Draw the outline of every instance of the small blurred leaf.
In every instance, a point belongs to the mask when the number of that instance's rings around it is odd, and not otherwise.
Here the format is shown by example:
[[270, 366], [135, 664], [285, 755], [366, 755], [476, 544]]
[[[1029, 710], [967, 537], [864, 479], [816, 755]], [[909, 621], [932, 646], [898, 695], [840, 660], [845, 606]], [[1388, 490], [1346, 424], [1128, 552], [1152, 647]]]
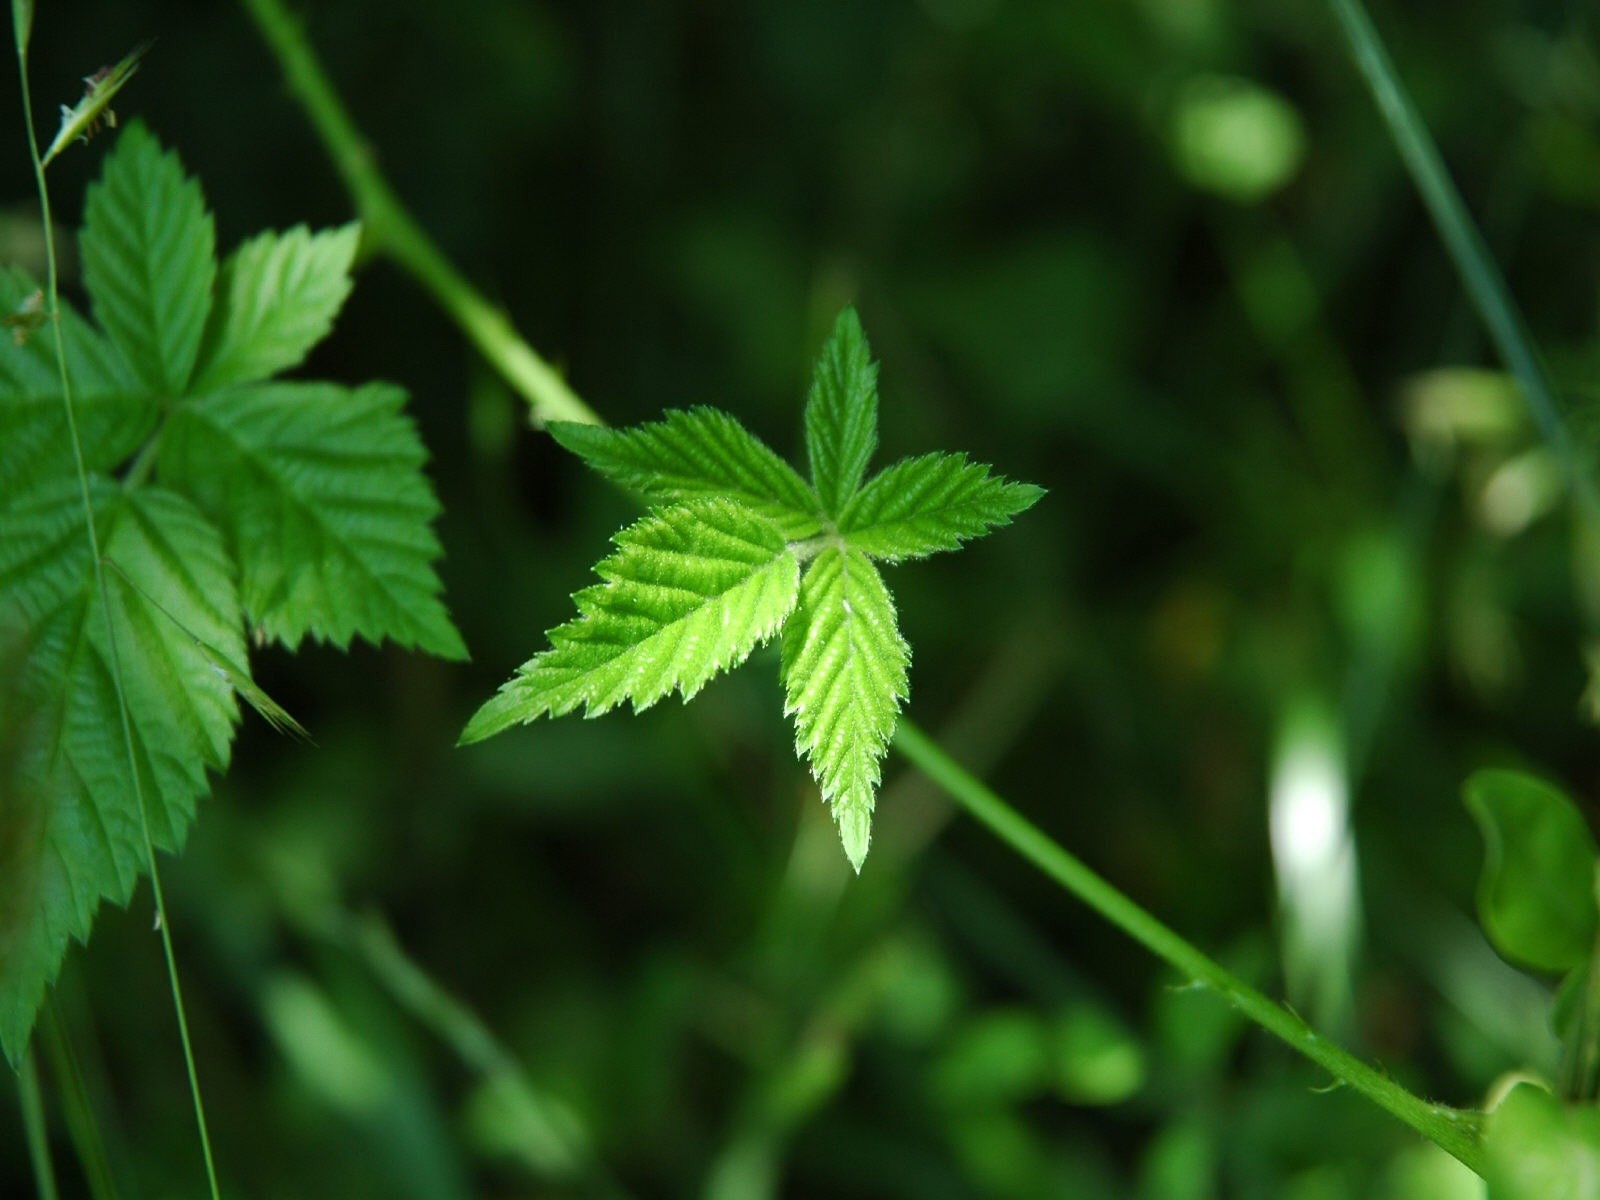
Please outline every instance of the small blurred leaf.
[[1491, 1114], [1486, 1140], [1488, 1163], [1489, 1200], [1600, 1200], [1600, 1107], [1564, 1107], [1554, 1096], [1535, 1085], [1520, 1082]]
[[1487, 854], [1478, 894], [1479, 917], [1491, 941], [1504, 956], [1520, 964], [1542, 970], [1563, 972], [1584, 960], [1594, 942], [1597, 920], [1594, 886], [1597, 855], [1593, 836], [1572, 801], [1556, 788], [1533, 777], [1513, 771], [1493, 770], [1476, 772], [1466, 783], [1464, 801], [1481, 828]]
[[955, 1034], [947, 1051], [936, 1067], [935, 1088], [941, 1099], [951, 1105], [985, 1106], [1032, 1096], [1044, 1086], [1052, 1059], [1051, 1033], [1041, 1016], [1022, 1010], [992, 1010], [973, 1020]]
[[1070, 1007], [1059, 1019], [1054, 1032], [1057, 1057], [1057, 1089], [1066, 1100], [1087, 1105], [1108, 1105], [1120, 1103], [1138, 1091], [1145, 1079], [1144, 1049], [1133, 1033], [1110, 1013], [1097, 1005], [1084, 1003]]
[[1154, 1137], [1145, 1151], [1139, 1170], [1139, 1196], [1144, 1200], [1211, 1200], [1215, 1197], [1218, 1150], [1215, 1137], [1203, 1121], [1183, 1120], [1167, 1126]]
[[1385, 1186], [1381, 1194], [1389, 1200], [1416, 1200], [1422, 1196], [1432, 1200], [1482, 1200], [1484, 1194], [1482, 1182], [1476, 1174], [1443, 1150], [1423, 1142], [1398, 1153], [1384, 1174]]
[[1305, 151], [1305, 135], [1300, 115], [1285, 99], [1260, 85], [1244, 79], [1207, 76], [1192, 81], [1180, 91], [1173, 117], [1172, 144], [1178, 169], [1194, 186], [1246, 204], [1262, 200], [1288, 183], [1299, 169]]

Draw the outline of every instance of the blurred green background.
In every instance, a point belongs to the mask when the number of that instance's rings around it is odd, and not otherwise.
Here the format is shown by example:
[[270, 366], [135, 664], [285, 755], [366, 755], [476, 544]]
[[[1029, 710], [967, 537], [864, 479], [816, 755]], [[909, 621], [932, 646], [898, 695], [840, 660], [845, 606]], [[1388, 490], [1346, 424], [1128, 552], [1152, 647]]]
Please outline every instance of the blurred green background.
[[[1485, 762], [1534, 764], [1588, 797], [1600, 782], [1600, 544], [1580, 538], [1512, 387], [1498, 371], [1324, 5], [1245, 0], [842, 0], [358, 2], [308, 5], [310, 35], [399, 192], [446, 249], [607, 419], [623, 424], [691, 403], [724, 406], [790, 454], [811, 355], [839, 306], [856, 301], [882, 364], [882, 459], [948, 446], [1051, 490], [1015, 527], [957, 555], [891, 573], [914, 656], [910, 713], [1048, 831], [1177, 928], [1426, 1095], [1474, 1105], [1506, 1069], [1550, 1062], [1542, 987], [1499, 963], [1470, 916], [1480, 848], [1458, 789]], [[409, 388], [444, 505], [447, 595], [475, 659], [467, 668], [370, 648], [258, 653], [257, 679], [314, 733], [313, 749], [247, 720], [230, 770], [166, 879], [214, 1140], [229, 1195], [443, 1199], [472, 1196], [1390, 1198], [1479, 1196], [1471, 1177], [1368, 1106], [1171, 976], [1017, 860], [891, 758], [867, 869], [854, 879], [784, 726], [770, 651], [687, 706], [540, 725], [461, 753], [451, 747], [468, 714], [561, 619], [629, 504], [559, 452], [407, 279], [375, 264], [307, 371], [336, 380], [394, 379]], [[1600, 15], [1587, 2], [1462, 1], [1373, 12], [1502, 264], [1592, 451], [1600, 438], [1595, 269], [1600, 243]], [[345, 221], [349, 203], [242, 9], [225, 3], [42, 3], [32, 51], [40, 111], [77, 99], [81, 77], [148, 36], [158, 41], [119, 109], [143, 117], [203, 181], [224, 247], [261, 228]], [[126, 1197], [199, 1196], [204, 1181], [147, 887], [70, 959], [56, 998]], [[33, 267], [40, 244], [17, 102], [4, 100], [0, 252]], [[31, 1194], [12, 1089], [0, 1101], [0, 1195]], [[75, 215], [102, 144], [53, 168], [60, 211]], [[67, 1195], [84, 1194], [58, 1119], [57, 1156]]]

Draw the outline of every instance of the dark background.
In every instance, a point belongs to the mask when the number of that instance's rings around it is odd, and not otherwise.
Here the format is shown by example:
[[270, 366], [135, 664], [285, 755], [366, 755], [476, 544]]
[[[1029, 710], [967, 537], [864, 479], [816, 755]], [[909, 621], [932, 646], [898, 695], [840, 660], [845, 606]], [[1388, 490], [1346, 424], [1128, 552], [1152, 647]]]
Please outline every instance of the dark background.
[[[1500, 1073], [1550, 1055], [1540, 989], [1495, 960], [1471, 919], [1480, 843], [1457, 798], [1465, 775], [1489, 761], [1535, 765], [1588, 801], [1599, 781], [1590, 679], [1600, 607], [1600, 554], [1579, 539], [1551, 472], [1484, 340], [1324, 5], [1214, 0], [386, 3], [312, 4], [308, 31], [392, 182], [434, 237], [606, 419], [622, 424], [695, 402], [724, 407], [792, 454], [810, 358], [840, 305], [856, 301], [882, 366], [882, 461], [935, 448], [962, 449], [1050, 492], [1017, 526], [953, 555], [890, 572], [914, 656], [909, 712], [1044, 828], [1177, 929], [1431, 1097], [1476, 1105]], [[446, 595], [475, 659], [463, 667], [373, 648], [258, 652], [257, 679], [313, 732], [313, 749], [246, 720], [231, 769], [165, 878], [224, 1188], [232, 1196], [672, 1196], [1467, 1198], [1475, 1187], [1398, 1126], [1190, 990], [1007, 852], [891, 757], [867, 869], [853, 879], [786, 729], [770, 650], [687, 706], [544, 724], [457, 752], [464, 719], [558, 621], [629, 505], [527, 426], [525, 411], [406, 277], [373, 263], [308, 372], [348, 382], [387, 377], [409, 388], [443, 503]], [[1595, 425], [1600, 73], [1589, 3], [1380, 4], [1373, 15], [1505, 269], [1586, 441]], [[261, 228], [349, 219], [338, 181], [242, 8], [174, 2], [40, 5], [32, 77], [46, 133], [85, 75], [148, 36], [158, 40], [118, 110], [143, 117], [203, 181], [224, 247]], [[199, 1196], [204, 1186], [159, 945], [145, 888], [72, 957], [57, 993], [126, 1196]], [[1272, 849], [1272, 781], [1348, 799], [1354, 894]], [[18, 106], [4, 101], [0, 244], [30, 266], [39, 240]], [[11, 1089], [0, 1091], [0, 1195], [31, 1189]], [[75, 215], [104, 142], [51, 169], [60, 212]], [[458, 1010], [385, 954], [381, 920]], [[64, 1194], [85, 1194], [59, 1126]]]

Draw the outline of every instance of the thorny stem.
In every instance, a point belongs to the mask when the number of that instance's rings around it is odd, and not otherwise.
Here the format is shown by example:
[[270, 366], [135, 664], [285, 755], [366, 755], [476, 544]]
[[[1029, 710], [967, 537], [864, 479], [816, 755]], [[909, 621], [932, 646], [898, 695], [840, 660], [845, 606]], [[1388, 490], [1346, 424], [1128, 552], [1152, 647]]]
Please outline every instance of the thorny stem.
[[504, 312], [492, 304], [462, 276], [402, 204], [377, 167], [370, 148], [334, 90], [299, 25], [280, 0], [243, 0], [284, 71], [289, 90], [305, 109], [354, 202], [368, 246], [399, 264], [445, 309], [482, 354], [529, 403], [536, 422], [569, 421], [598, 424], [600, 418], [578, 398], [559, 373], [520, 336]]
[[47, 271], [47, 308], [50, 319], [66, 424], [76, 469], [96, 591], [105, 618], [108, 657], [135, 802], [137, 806], [167, 970], [211, 1196], [221, 1200], [199, 1081], [188, 1027], [177, 966], [153, 842], [123, 680], [114, 619], [102, 564], [100, 541], [73, 401], [59, 297], [59, 271], [53, 231], [52, 209], [36, 131], [28, 77], [28, 59], [24, 31], [18, 29], [17, 48], [23, 113], [40, 207]]
[[[893, 745], [906, 759], [946, 790], [967, 812], [1063, 887], [1193, 982], [1216, 992], [1238, 1011], [1481, 1175], [1486, 1165], [1476, 1114], [1428, 1102], [1314, 1031], [1292, 1011], [1253, 988], [1198, 950], [1065, 850], [941, 750], [926, 734], [902, 717]], [[544, 418], [602, 422], [518, 336], [513, 328], [453, 269], [395, 200], [297, 25], [277, 0], [240, 0], [256, 20], [362, 213], [375, 244], [407, 268]], [[507, 361], [539, 364], [541, 371], [525, 381], [507, 367]], [[487, 313], [497, 320], [488, 337], [480, 323]], [[552, 381], [560, 389], [550, 395], [541, 388]]]

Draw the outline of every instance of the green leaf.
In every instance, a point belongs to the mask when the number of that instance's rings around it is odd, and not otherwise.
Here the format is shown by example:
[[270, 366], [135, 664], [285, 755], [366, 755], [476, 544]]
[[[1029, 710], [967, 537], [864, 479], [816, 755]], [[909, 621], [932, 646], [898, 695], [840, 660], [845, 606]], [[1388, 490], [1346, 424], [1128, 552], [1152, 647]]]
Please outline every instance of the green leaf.
[[217, 287], [217, 302], [208, 322], [191, 391], [199, 393], [231, 385], [258, 381], [299, 364], [314, 345], [326, 337], [352, 286], [350, 272], [361, 232], [355, 223], [314, 234], [302, 225], [283, 233], [265, 233], [245, 242], [222, 264]]
[[849, 545], [875, 558], [897, 561], [960, 548], [962, 541], [986, 534], [992, 528], [1009, 524], [1012, 518], [1041, 499], [1044, 489], [992, 476], [988, 466], [970, 462], [965, 455], [936, 452], [900, 461], [879, 473], [855, 496], [840, 518], [839, 527]]
[[[45, 479], [74, 471], [52, 331], [46, 329], [20, 343], [0, 341], [0, 498], [19, 495]], [[154, 400], [134, 380], [120, 354], [70, 307], [62, 306], [62, 327], [74, 393], [74, 410], [87, 469], [110, 469], [130, 454], [153, 430], [157, 415]], [[40, 294], [35, 283], [21, 272], [0, 269], [0, 309], [14, 310], [29, 296]]]
[[617, 430], [594, 425], [565, 422], [551, 423], [548, 428], [558, 443], [584, 460], [586, 464], [653, 507], [718, 496], [735, 500], [775, 524], [792, 541], [818, 534], [822, 527], [815, 494], [798, 473], [730, 415], [706, 406], [685, 410], [668, 410], [660, 421]]
[[294, 649], [308, 635], [345, 647], [355, 635], [376, 642], [386, 638], [449, 658], [465, 658], [465, 648], [440, 599], [441, 584], [432, 564], [442, 552], [429, 524], [440, 509], [422, 470], [425, 454], [412, 422], [403, 415], [404, 392], [389, 384], [370, 384], [353, 391], [324, 382], [250, 385], [186, 403], [174, 411], [160, 450], [160, 479], [188, 493], [223, 530], [241, 566], [240, 590], [247, 616], [264, 634]]
[[215, 270], [215, 231], [197, 181], [186, 177], [175, 154], [164, 154], [156, 138], [137, 122], [123, 133], [107, 159], [101, 181], [89, 188], [81, 247], [86, 282], [97, 320], [130, 363], [139, 379], [161, 396], [182, 396], [191, 374], [208, 313]]
[[737, 664], [776, 632], [794, 607], [799, 586], [799, 565], [778, 527], [738, 503], [725, 500], [698, 500], [661, 510], [616, 535], [617, 550], [595, 568], [603, 582], [575, 595], [580, 616], [550, 632], [552, 648], [532, 658], [474, 717], [460, 739], [467, 744], [546, 714], [562, 716], [583, 704], [591, 717], [629, 700], [639, 712], [677, 689], [687, 701], [716, 674]]
[[1558, 788], [1525, 774], [1504, 770], [1476, 772], [1466, 783], [1464, 801], [1478, 823], [1486, 844], [1486, 858], [1478, 895], [1479, 917], [1491, 941], [1504, 956], [1526, 966], [1551, 972], [1568, 970], [1584, 960], [1594, 945], [1597, 922], [1595, 887], [1597, 853], [1594, 838], [1575, 805]]
[[895, 726], [900, 704], [908, 695], [909, 648], [898, 631], [893, 600], [874, 564], [860, 551], [829, 546], [809, 565], [801, 585], [800, 600], [783, 631], [782, 662], [787, 714], [795, 717], [798, 752], [807, 759], [838, 824], [847, 856], [858, 872], [868, 850], [872, 813], [884, 755]]
[[806, 442], [813, 483], [826, 516], [838, 517], [856, 492], [877, 444], [877, 370], [857, 314], [851, 307], [843, 310], [817, 361], [805, 411]]
[[[8, 910], [0, 914], [0, 1043], [13, 1061], [23, 1047], [46, 985], [55, 977], [70, 938], [85, 939], [101, 899], [125, 904], [146, 864], [145, 846], [115, 690], [105, 616], [94, 581], [77, 482], [68, 476], [23, 496], [8, 496], [0, 513], [0, 594], [30, 618], [29, 638], [20, 684], [38, 718], [39, 735], [21, 771], [22, 787], [39, 798], [44, 820], [17, 877], [2, 893]], [[199, 797], [208, 790], [207, 770], [224, 768], [237, 711], [232, 688], [194, 644], [200, 638], [236, 663], [246, 660], [232, 569], [218, 534], [186, 500], [159, 488], [124, 489], [97, 478], [91, 488], [104, 556], [116, 567], [105, 574], [134, 745], [154, 845], [171, 851], [179, 848]]]
[[1532, 1083], [1517, 1083], [1490, 1116], [1486, 1134], [1488, 1200], [1600, 1200], [1600, 1109], [1593, 1106], [1564, 1106], [1553, 1095]]

